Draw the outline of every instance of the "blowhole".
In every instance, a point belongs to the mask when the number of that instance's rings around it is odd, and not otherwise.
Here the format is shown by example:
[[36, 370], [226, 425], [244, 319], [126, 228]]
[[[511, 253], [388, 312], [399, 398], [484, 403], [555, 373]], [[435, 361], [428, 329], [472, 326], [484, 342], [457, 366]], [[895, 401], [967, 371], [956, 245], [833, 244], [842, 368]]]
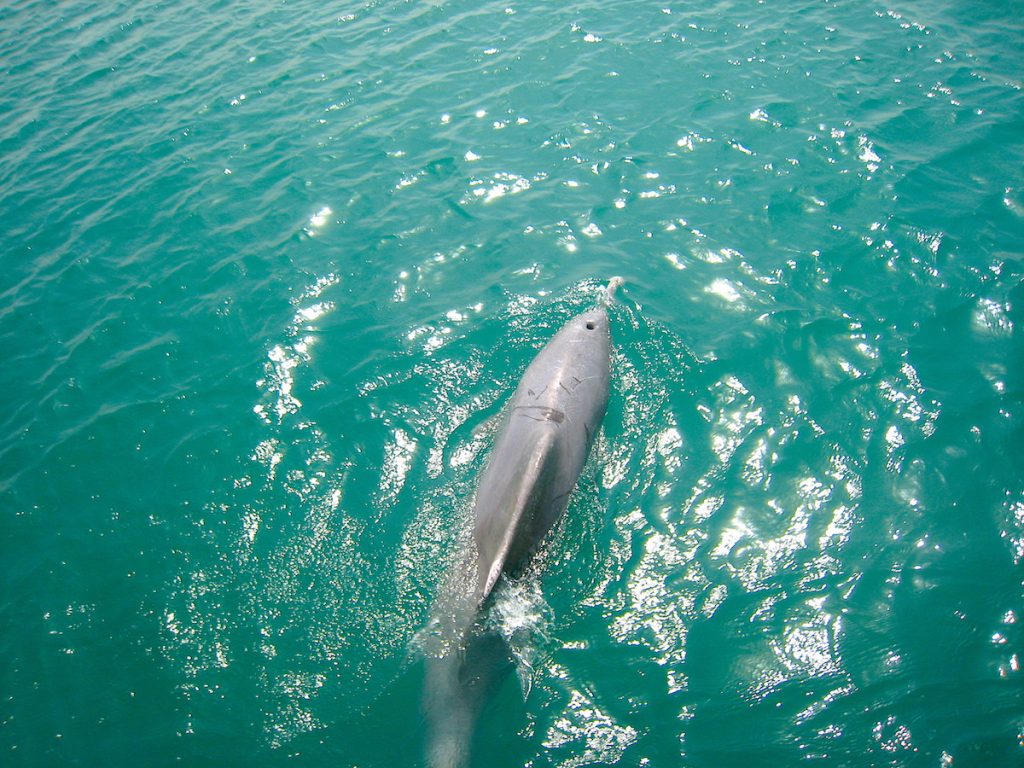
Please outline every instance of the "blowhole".
[[593, 321], [587, 321], [586, 324], [586, 329], [589, 330], [593, 330], [595, 329], [595, 325]]

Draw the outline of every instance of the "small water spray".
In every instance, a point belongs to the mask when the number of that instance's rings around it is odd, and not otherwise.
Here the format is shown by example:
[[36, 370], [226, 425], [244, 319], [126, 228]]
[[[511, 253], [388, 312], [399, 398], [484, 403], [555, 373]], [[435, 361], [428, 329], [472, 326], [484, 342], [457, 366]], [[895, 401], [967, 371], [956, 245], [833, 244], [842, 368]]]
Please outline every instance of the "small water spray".
[[614, 303], [615, 297], [614, 295], [616, 290], [626, 282], [621, 276], [615, 276], [610, 279], [599, 300], [599, 305], [606, 307]]
[[543, 596], [536, 574], [517, 579], [506, 579], [493, 604], [488, 622], [493, 631], [500, 635], [508, 649], [514, 662], [524, 700], [528, 697], [532, 687], [536, 661], [541, 657], [543, 647], [548, 638], [548, 628], [552, 621], [552, 609]]

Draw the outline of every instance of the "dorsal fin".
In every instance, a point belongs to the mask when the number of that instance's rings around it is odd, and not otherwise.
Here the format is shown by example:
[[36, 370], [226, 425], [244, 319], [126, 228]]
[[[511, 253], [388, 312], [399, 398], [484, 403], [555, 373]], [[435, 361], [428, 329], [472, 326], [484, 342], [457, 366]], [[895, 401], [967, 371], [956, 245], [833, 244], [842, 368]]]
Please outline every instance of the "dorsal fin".
[[552, 430], [540, 429], [532, 433], [534, 438], [530, 444], [517, 453], [514, 466], [501, 473], [507, 478], [503, 488], [489, 488], [487, 492], [498, 492], [496, 501], [501, 507], [490, 512], [502, 521], [503, 532], [493, 552], [479, 552], [480, 601], [485, 600], [494, 588], [501, 574], [507, 567], [514, 566], [533, 543], [530, 533], [537, 512], [547, 496], [548, 485], [556, 473], [554, 450], [556, 435]]

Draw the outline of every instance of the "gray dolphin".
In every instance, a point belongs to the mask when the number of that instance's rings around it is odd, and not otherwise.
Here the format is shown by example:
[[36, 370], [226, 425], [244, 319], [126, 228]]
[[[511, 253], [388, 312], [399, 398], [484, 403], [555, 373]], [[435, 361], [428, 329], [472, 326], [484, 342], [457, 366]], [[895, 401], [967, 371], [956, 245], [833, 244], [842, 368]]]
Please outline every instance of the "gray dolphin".
[[539, 353], [526, 370], [507, 409], [504, 422], [476, 491], [474, 518], [474, 539], [477, 551], [478, 597], [481, 601], [488, 597], [503, 572], [514, 572], [526, 563], [563, 513], [586, 460], [609, 400], [610, 348], [608, 316], [603, 308], [596, 308], [572, 318]]
[[[611, 344], [607, 311], [600, 305], [569, 320], [529, 364], [506, 410], [503, 424], [478, 485], [474, 505], [473, 552], [464, 553], [464, 570], [454, 579], [432, 622], [448, 624], [437, 631], [444, 641], [441, 650], [428, 656], [424, 704], [430, 723], [428, 762], [432, 768], [451, 768], [465, 764], [474, 722], [483, 702], [511, 665], [509, 649], [484, 620], [482, 610], [503, 573], [515, 574], [527, 565], [563, 513], [583, 468], [606, 409], [609, 392]], [[601, 304], [609, 302], [621, 279], [611, 281]]]

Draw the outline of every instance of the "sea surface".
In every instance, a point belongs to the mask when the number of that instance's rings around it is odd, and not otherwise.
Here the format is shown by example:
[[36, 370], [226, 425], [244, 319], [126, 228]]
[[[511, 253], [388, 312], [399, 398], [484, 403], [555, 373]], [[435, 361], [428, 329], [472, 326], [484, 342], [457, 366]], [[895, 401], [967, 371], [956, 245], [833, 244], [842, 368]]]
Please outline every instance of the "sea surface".
[[567, 318], [594, 305], [612, 275], [626, 279], [610, 312], [614, 354], [610, 410], [566, 515], [533, 571], [503, 585], [493, 621], [527, 638], [476, 727], [474, 767], [1022, 766], [1024, 755], [1024, 4], [986, 0], [713, 0], [709, 2], [414, 2], [11, 0], [0, 8], [0, 757], [2, 766], [418, 766], [424, 761], [423, 629], [464, 534], [496, 421], [527, 363]]

